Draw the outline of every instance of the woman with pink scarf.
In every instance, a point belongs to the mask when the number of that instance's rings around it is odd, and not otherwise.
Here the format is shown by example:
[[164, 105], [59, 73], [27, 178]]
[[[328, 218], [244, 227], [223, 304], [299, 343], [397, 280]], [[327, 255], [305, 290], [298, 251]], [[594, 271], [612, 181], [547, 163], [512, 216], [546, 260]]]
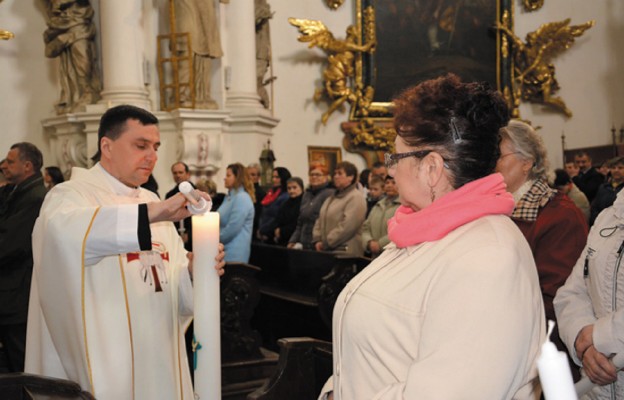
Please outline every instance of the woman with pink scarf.
[[514, 198], [508, 193], [502, 176], [494, 171], [499, 154], [499, 131], [508, 121], [508, 109], [500, 94], [480, 83], [462, 83], [455, 75], [448, 75], [405, 90], [394, 102], [395, 152], [386, 156], [386, 166], [398, 185], [401, 205], [388, 224], [390, 243], [379, 257], [349, 282], [336, 301], [333, 317], [333, 373], [320, 394], [320, 399], [348, 400], [379, 399], [534, 399], [538, 391], [535, 361], [545, 334], [545, 318], [540, 288], [531, 250], [521, 232], [509, 217], [514, 208]]

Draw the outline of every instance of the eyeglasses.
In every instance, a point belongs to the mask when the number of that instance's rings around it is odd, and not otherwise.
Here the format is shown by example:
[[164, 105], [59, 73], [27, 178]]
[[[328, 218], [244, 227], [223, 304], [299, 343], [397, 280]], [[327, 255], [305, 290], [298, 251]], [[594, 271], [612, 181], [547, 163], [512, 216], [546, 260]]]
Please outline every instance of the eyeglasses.
[[309, 173], [309, 177], [322, 177], [325, 176], [321, 173]]
[[[393, 154], [387, 153], [384, 154], [384, 160], [386, 168], [389, 169], [394, 168], [397, 164], [399, 160], [410, 157], [415, 157], [420, 159], [423, 158], [434, 151], [432, 150], [420, 150], [418, 151], [414, 151], [401, 153], [397, 153]], [[449, 169], [448, 163], [444, 162], [444, 167]]]

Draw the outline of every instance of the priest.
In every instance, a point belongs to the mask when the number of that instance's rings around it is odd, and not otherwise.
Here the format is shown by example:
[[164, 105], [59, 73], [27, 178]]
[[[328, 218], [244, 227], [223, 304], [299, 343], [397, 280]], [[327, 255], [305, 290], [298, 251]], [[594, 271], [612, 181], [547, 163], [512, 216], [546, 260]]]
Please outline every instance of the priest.
[[[144, 110], [130, 105], [122, 105], [110, 109], [102, 116], [98, 134], [98, 152], [94, 157], [95, 165], [89, 169], [74, 168], [70, 180], [53, 188], [46, 197], [33, 232], [34, 269], [29, 312], [26, 351], [26, 372], [75, 381], [99, 400], [150, 399], [194, 399], [184, 343], [184, 332], [192, 316], [192, 273], [186, 251], [172, 221], [178, 221], [189, 216], [184, 195], [178, 194], [162, 202], [152, 193], [140, 187], [148, 178], [155, 166], [160, 139], [157, 117]], [[223, 252], [221, 248], [215, 264], [219, 274], [223, 273]]]

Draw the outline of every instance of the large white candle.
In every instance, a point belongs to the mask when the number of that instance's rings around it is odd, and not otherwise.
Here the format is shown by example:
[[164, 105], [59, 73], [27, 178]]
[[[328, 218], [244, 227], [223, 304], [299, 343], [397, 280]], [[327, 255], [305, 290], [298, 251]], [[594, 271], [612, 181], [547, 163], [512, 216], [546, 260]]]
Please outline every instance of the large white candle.
[[218, 254], [219, 232], [219, 214], [215, 212], [210, 212], [202, 215], [193, 215], [192, 220], [193, 249], [194, 317], [194, 336], [197, 343], [195, 356], [194, 387], [197, 398], [201, 400], [221, 400], [220, 312], [220, 282], [218, 274], [214, 267], [216, 263], [215, 258]]

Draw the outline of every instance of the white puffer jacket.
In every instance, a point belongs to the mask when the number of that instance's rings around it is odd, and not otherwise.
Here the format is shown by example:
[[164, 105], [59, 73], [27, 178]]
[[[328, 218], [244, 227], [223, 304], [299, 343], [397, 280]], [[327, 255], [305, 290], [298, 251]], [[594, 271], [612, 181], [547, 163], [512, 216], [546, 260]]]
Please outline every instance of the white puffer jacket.
[[[576, 363], [582, 365], [574, 349], [574, 342], [580, 330], [587, 325], [594, 324], [593, 339], [595, 348], [602, 353], [608, 355], [624, 352], [624, 260], [624, 190], [618, 194], [613, 206], [603, 211], [598, 217], [589, 234], [587, 244], [566, 283], [557, 293], [554, 303], [561, 338], [570, 350], [572, 356]], [[624, 399], [624, 372], [619, 372], [617, 382], [610, 385], [596, 387], [584, 398], [593, 399]]]

